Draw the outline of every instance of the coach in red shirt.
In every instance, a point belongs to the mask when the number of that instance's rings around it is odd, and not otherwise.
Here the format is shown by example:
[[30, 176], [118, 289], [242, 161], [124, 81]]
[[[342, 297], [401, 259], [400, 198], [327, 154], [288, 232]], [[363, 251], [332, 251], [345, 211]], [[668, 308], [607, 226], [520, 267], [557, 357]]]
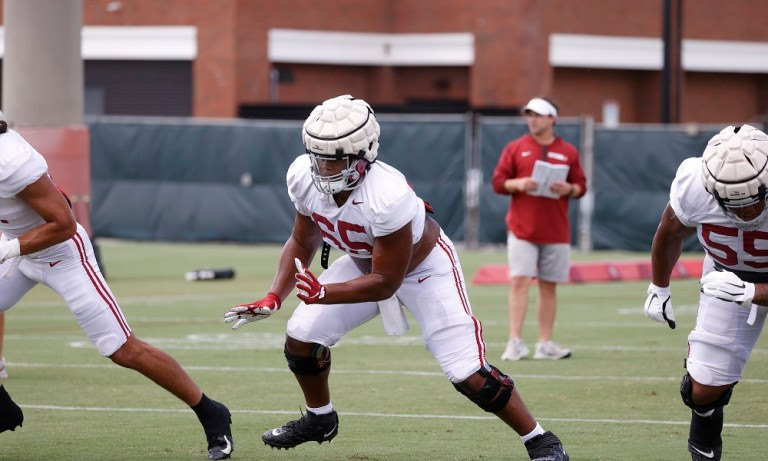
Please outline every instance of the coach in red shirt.
[[[539, 334], [534, 359], [560, 359], [570, 357], [572, 352], [551, 340], [556, 311], [556, 284], [568, 281], [570, 265], [570, 227], [568, 211], [569, 199], [582, 197], [586, 191], [586, 181], [577, 149], [554, 134], [558, 107], [548, 98], [535, 97], [522, 109], [527, 121], [529, 133], [508, 143], [502, 152], [492, 178], [494, 192], [512, 196], [506, 219], [510, 286], [509, 299], [509, 340], [501, 359], [506, 360], [518, 360], [528, 355], [530, 351], [520, 336], [528, 305], [528, 293], [533, 277], [537, 277], [539, 290], [538, 307]], [[534, 167], [536, 172], [550, 170], [550, 174], [534, 175]]]

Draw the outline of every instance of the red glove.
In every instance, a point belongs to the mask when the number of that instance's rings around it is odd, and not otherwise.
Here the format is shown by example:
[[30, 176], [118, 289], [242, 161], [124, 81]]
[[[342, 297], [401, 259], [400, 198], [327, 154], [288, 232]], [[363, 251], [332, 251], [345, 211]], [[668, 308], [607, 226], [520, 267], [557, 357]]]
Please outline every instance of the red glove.
[[281, 299], [275, 294], [270, 292], [263, 298], [257, 301], [232, 307], [224, 314], [224, 322], [227, 323], [238, 320], [232, 327], [233, 331], [239, 328], [244, 324], [263, 319], [271, 315], [281, 307]]
[[297, 279], [296, 288], [298, 290], [297, 297], [307, 304], [313, 304], [324, 298], [326, 291], [325, 287], [310, 270], [304, 267], [300, 260], [296, 257], [295, 262], [297, 268], [296, 279]]

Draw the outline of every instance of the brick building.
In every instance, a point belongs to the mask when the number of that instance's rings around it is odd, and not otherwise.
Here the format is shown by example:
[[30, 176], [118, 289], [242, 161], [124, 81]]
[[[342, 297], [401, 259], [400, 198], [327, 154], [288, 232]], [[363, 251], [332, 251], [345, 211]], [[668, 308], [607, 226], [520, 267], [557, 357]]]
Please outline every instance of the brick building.
[[[606, 108], [618, 109], [620, 122], [661, 122], [664, 0], [324, 0], [84, 0], [83, 56], [85, 60], [86, 108], [87, 113], [181, 115], [205, 117], [234, 117], [245, 114], [278, 113], [281, 108], [312, 105], [327, 97], [349, 92], [377, 106], [394, 110], [513, 112], [533, 95], [550, 95], [560, 104], [562, 116], [590, 114], [600, 123]], [[764, 0], [682, 0], [680, 121], [712, 123], [764, 120], [768, 115], [768, 14]]]

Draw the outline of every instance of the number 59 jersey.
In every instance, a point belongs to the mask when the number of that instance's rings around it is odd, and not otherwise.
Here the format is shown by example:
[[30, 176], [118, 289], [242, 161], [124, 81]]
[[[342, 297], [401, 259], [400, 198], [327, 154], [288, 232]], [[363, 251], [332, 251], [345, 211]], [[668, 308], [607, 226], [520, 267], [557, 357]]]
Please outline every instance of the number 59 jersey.
[[740, 229], [727, 217], [712, 195], [706, 191], [701, 174], [701, 157], [685, 159], [678, 169], [670, 189], [670, 204], [680, 222], [687, 227], [697, 228], [698, 239], [707, 254], [704, 273], [711, 271], [711, 263], [726, 267], [735, 272], [761, 273], [756, 275], [768, 277], [768, 220], [763, 221], [757, 229], [753, 230]]
[[423, 234], [425, 219], [425, 204], [418, 197], [398, 170], [379, 160], [371, 164], [360, 185], [352, 191], [346, 202], [338, 207], [332, 195], [323, 193], [314, 186], [311, 176], [311, 161], [308, 154], [302, 154], [290, 165], [286, 177], [289, 195], [297, 211], [301, 214], [310, 217], [317, 225], [325, 242], [345, 253], [360, 258], [371, 258], [375, 239], [395, 232], [411, 221], [412, 243], [418, 242]]

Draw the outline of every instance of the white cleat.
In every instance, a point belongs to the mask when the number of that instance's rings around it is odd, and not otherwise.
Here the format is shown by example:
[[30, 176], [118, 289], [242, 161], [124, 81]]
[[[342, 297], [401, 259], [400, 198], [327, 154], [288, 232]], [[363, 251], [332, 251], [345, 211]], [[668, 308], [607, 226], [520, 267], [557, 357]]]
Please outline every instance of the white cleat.
[[505, 350], [501, 355], [501, 359], [507, 361], [517, 361], [527, 356], [530, 352], [524, 341], [520, 338], [515, 338], [508, 341]]
[[569, 358], [571, 355], [571, 350], [562, 347], [553, 341], [550, 340], [543, 343], [537, 343], [534, 355], [534, 359], [544, 359], [555, 360]]

